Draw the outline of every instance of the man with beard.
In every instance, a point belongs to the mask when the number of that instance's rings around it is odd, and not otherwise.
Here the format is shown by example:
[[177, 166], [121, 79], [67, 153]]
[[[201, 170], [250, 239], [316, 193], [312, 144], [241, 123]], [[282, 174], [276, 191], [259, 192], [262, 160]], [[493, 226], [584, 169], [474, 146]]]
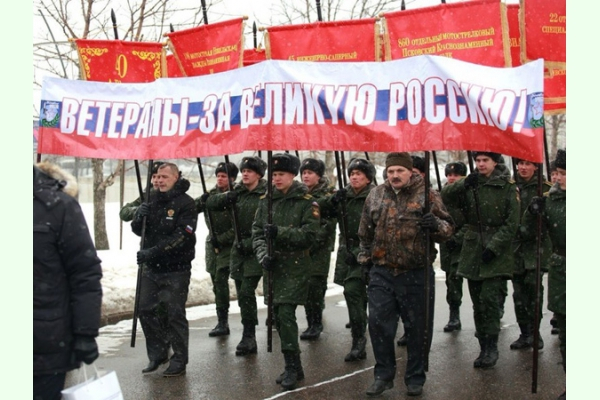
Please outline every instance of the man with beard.
[[[157, 370], [160, 365], [168, 361], [169, 343], [173, 351], [169, 366], [163, 373], [164, 377], [177, 376], [185, 373], [188, 360], [189, 328], [185, 310], [191, 274], [191, 263], [195, 256], [197, 215], [193, 199], [186, 193], [190, 186], [189, 181], [180, 177], [180, 172], [174, 163], [165, 163], [159, 167], [157, 174], [158, 192], [147, 202], [141, 204], [138, 208], [131, 226], [135, 235], [141, 235], [145, 221], [145, 233], [144, 248], [137, 252], [137, 263], [143, 265], [140, 295], [139, 316], [146, 340], [146, 346], [149, 364], [142, 372], [147, 373]], [[166, 310], [167, 327], [163, 326], [158, 311], [161, 307]]]

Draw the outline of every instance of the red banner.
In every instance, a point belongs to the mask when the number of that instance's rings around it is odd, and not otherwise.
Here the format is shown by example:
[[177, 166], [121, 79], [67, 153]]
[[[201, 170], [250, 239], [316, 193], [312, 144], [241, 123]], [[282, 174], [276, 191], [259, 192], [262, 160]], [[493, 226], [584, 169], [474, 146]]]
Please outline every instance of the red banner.
[[324, 22], [275, 27], [268, 28], [266, 37], [267, 59], [276, 59], [302, 61], [328, 61], [345, 62], [368, 61], [380, 61], [379, 38], [376, 28], [376, 19], [366, 19]]
[[266, 51], [263, 49], [245, 49], [243, 53], [243, 66], [247, 66], [255, 64], [262, 61], [266, 61]]
[[182, 66], [186, 76], [193, 76], [204, 75], [236, 69], [242, 66], [243, 36], [243, 18], [239, 18], [212, 24], [203, 25], [190, 29], [167, 33], [171, 50]]
[[521, 53], [521, 45], [520, 47], [521, 39], [519, 19], [519, 14], [520, 8], [519, 4], [507, 4], [507, 12], [509, 32], [510, 54], [511, 54], [512, 66], [514, 67], [518, 66], [522, 64], [520, 59]]
[[177, 61], [174, 55], [170, 54], [166, 56], [166, 73], [163, 75], [166, 77], [181, 77], [185, 76], [181, 70]]
[[383, 14], [385, 18], [386, 50], [385, 60], [405, 58], [418, 55], [439, 55], [487, 66], [500, 67], [510, 66], [509, 59], [510, 50], [506, 22], [506, 5], [498, 0], [476, 0], [400, 11]]
[[161, 58], [162, 44], [153, 42], [137, 42], [114, 40], [90, 40], [79, 39], [75, 40], [77, 46], [82, 72], [82, 79], [86, 80], [95, 81], [121, 83], [140, 83], [153, 81], [161, 77]]
[[522, 60], [534, 60], [539, 58], [543, 58], [547, 66], [566, 67], [566, 0], [521, 0], [523, 13], [521, 31], [523, 32], [522, 45]]
[[555, 67], [551, 67], [547, 70], [545, 70], [544, 83], [544, 111], [547, 113], [562, 113], [566, 112], [566, 68]]

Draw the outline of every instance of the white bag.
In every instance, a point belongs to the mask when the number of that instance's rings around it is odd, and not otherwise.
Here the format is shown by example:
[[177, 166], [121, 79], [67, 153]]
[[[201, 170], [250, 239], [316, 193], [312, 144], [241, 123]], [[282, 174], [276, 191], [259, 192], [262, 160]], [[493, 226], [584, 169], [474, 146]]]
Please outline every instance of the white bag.
[[80, 369], [83, 370], [84, 382], [80, 383], [76, 385], [61, 391], [64, 400], [123, 400], [122, 394], [118, 379], [115, 371], [99, 372], [94, 364], [92, 364], [95, 373], [92, 377], [88, 379], [84, 363]]

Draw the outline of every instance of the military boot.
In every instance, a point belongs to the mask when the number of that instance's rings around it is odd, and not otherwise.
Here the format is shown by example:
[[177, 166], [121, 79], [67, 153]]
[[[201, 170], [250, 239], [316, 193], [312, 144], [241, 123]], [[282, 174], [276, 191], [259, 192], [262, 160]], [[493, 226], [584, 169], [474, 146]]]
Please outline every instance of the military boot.
[[209, 337], [214, 337], [228, 335], [230, 334], [230, 330], [228, 324], [228, 310], [223, 308], [217, 308], [218, 323], [214, 329], [209, 332]]
[[313, 310], [309, 308], [305, 308], [305, 312], [308, 325], [307, 329], [301, 333], [300, 338], [302, 340], [310, 340], [311, 334], [312, 336], [311, 332], [313, 328], [314, 320], [313, 322], [314, 312]]
[[303, 340], [317, 340], [320, 336], [323, 329], [322, 322], [322, 310], [311, 310], [311, 317], [312, 325], [299, 337]]
[[[302, 366], [300, 362], [299, 361], [296, 365], [296, 381], [300, 381], [304, 379], [304, 374]], [[276, 384], [281, 384], [286, 377], [287, 377], [288, 371], [286, 368], [276, 379]], [[298, 353], [298, 358], [300, 357]], [[285, 358], [285, 354], [284, 352], [284, 356]]]
[[487, 344], [484, 339], [476, 335], [479, 335], [477, 334], [475, 335], [477, 336], [479, 343], [480, 347], [480, 351], [479, 356], [475, 359], [474, 364], [473, 363], [474, 368], [481, 368], [481, 362], [486, 352], [486, 344]]
[[532, 329], [531, 324], [519, 324], [519, 326], [521, 333], [518, 339], [510, 344], [510, 349], [528, 349], [532, 347], [533, 341]]
[[240, 356], [257, 353], [257, 345], [255, 337], [255, 327], [252, 323], [247, 325], [244, 325], [242, 338], [240, 342], [236, 348], [236, 355]]
[[363, 335], [358, 337], [353, 337], [352, 346], [351, 350], [345, 357], [345, 362], [350, 362], [355, 361], [362, 360], [366, 358], [366, 353], [365, 349], [366, 345], [366, 339]]
[[302, 365], [301, 366], [300, 354], [296, 354], [285, 351], [284, 353], [285, 365], [285, 375], [281, 381], [281, 386], [286, 390], [291, 390], [296, 387], [299, 375], [299, 371], [304, 376]]
[[449, 321], [446, 326], [443, 327], [444, 332], [451, 332], [455, 330], [461, 330], [461, 323], [460, 318], [459, 307], [457, 306], [451, 306], [450, 309], [450, 314]]
[[481, 368], [485, 369], [493, 367], [496, 363], [499, 357], [497, 345], [498, 335], [491, 335], [483, 339], [486, 341], [485, 350], [486, 350], [482, 359], [481, 360]]

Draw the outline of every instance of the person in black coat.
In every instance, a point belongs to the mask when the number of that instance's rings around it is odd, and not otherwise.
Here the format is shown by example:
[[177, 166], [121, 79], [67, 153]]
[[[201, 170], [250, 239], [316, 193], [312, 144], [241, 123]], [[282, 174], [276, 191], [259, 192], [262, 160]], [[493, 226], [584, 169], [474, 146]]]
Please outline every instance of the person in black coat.
[[33, 374], [34, 400], [49, 400], [60, 399], [67, 371], [78, 368], [81, 362], [91, 364], [99, 355], [95, 338], [98, 334], [100, 324], [102, 297], [101, 276], [101, 261], [98, 257], [80, 206], [76, 199], [77, 187], [74, 177], [50, 163], [41, 163], [33, 168], [34, 177], [33, 182]]
[[[137, 254], [137, 263], [143, 265], [140, 291], [139, 316], [146, 340], [146, 349], [150, 364], [141, 372], [148, 373], [157, 370], [160, 365], [168, 361], [169, 346], [173, 351], [169, 367], [163, 372], [163, 376], [178, 376], [184, 374], [188, 360], [189, 328], [185, 308], [191, 275], [191, 263], [195, 256], [197, 216], [194, 201], [187, 193], [190, 186], [189, 180], [181, 178], [177, 166], [171, 163], [165, 163], [158, 168], [156, 180], [158, 184], [156, 195], [151, 196], [150, 202], [144, 202], [138, 208], [131, 225], [134, 233], [140, 237], [145, 223], [144, 247]], [[166, 310], [166, 325], [164, 322], [164, 310]]]

